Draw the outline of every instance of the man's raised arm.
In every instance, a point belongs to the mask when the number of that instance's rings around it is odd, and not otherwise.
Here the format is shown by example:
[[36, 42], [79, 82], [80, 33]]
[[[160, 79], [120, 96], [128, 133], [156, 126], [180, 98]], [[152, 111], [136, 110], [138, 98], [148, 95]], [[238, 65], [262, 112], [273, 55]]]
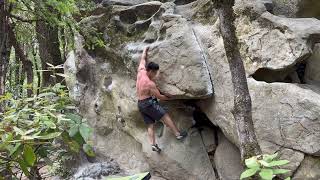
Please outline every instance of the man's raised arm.
[[145, 47], [142, 54], [140, 61], [139, 68], [138, 66], [138, 71], [142, 70], [143, 68], [144, 70], [147, 62], [147, 54], [149, 47]]

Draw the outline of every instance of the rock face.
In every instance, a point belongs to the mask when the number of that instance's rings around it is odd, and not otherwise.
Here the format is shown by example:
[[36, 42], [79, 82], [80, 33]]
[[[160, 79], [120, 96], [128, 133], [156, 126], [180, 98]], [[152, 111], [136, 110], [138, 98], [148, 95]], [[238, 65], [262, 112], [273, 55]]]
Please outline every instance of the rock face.
[[[137, 108], [137, 101], [135, 97], [135, 81], [124, 74], [112, 74], [106, 73], [112, 70], [109, 64], [105, 62], [97, 62], [81, 48], [72, 53], [76, 55], [70, 55], [68, 60], [65, 65], [65, 69], [70, 71], [67, 74], [73, 75], [74, 66], [80, 68], [75, 71], [75, 76], [88, 69], [87, 78], [94, 77], [94, 81], [72, 82], [73, 77], [70, 78], [68, 82], [70, 90], [74, 94], [82, 94], [81, 98], [79, 98], [80, 108], [85, 117], [90, 120], [90, 124], [95, 128], [95, 134], [94, 141], [98, 152], [103, 153], [126, 165], [120, 168], [128, 170], [131, 169], [132, 173], [149, 170], [159, 172], [162, 176], [172, 179], [214, 179], [215, 175], [211, 163], [200, 135], [197, 131], [191, 134], [182, 142], [178, 142], [170, 131], [166, 127], [162, 137], [158, 141], [159, 146], [164, 148], [160, 155], [152, 151], [147, 138], [146, 128]], [[179, 102], [170, 105], [170, 113], [180, 129], [189, 129], [192, 125], [192, 112], [178, 109], [185, 106]], [[122, 134], [116, 135], [114, 130], [120, 130], [126, 132], [129, 136]], [[127, 153], [126, 149], [130, 147]], [[77, 93], [80, 89], [81, 93]], [[112, 146], [108, 146], [111, 142]]]
[[293, 178], [294, 180], [305, 179], [319, 179], [320, 177], [320, 170], [319, 172], [320, 166], [320, 160], [318, 157], [306, 156], [304, 160], [303, 160], [301, 165], [298, 169], [294, 177]]
[[[81, 112], [95, 130], [93, 140], [98, 153], [109, 156], [119, 163], [120, 168], [130, 174], [148, 171], [167, 179], [213, 180], [217, 177], [224, 179], [238, 178], [242, 169], [237, 154], [238, 137], [234, 119], [231, 111], [233, 107], [233, 91], [230, 71], [226, 58], [222, 39], [219, 32], [219, 24], [210, 0], [184, 1], [167, 2], [141, 0], [133, 1], [111, 0], [102, 2], [99, 10], [79, 23], [82, 29], [76, 40], [76, 49], [69, 54], [64, 70], [68, 76], [67, 81], [71, 96], [77, 101]], [[281, 158], [290, 160], [289, 168], [293, 177], [318, 177], [313, 174], [305, 175], [307, 167], [315, 167], [313, 172], [320, 172], [313, 160], [320, 156], [320, 90], [318, 84], [318, 45], [320, 34], [320, 21], [313, 18], [289, 18], [276, 16], [280, 1], [258, 0], [238, 0], [234, 8], [237, 15], [235, 23], [239, 40], [239, 47], [245, 65], [253, 107], [252, 111], [255, 131], [260, 145], [264, 153], [280, 152]], [[150, 46], [149, 60], [160, 64], [160, 76], [156, 83], [161, 91], [172, 94], [177, 99], [165, 104], [169, 109], [169, 113], [180, 129], [189, 129], [192, 125], [192, 112], [182, 103], [186, 99], [197, 99], [200, 106], [214, 125], [219, 127], [226, 138], [216, 145], [215, 140], [210, 141], [210, 130], [202, 132], [189, 130], [189, 136], [182, 142], [177, 142], [167, 127], [157, 142], [164, 151], [160, 154], [152, 152], [147, 138], [146, 127], [138, 110], [135, 85], [136, 71], [142, 51], [145, 46]], [[106, 46], [91, 49], [89, 44], [95, 43], [91, 36], [97, 30]], [[306, 69], [302, 75], [296, 71], [301, 64], [306, 64]], [[215, 155], [214, 161], [210, 161], [208, 154]], [[303, 82], [304, 79], [307, 84], [296, 84], [287, 82]], [[224, 171], [226, 167], [234, 170], [229, 172]]]
[[[194, 31], [185, 18], [181, 16], [173, 14], [165, 14], [173, 11], [174, 6], [170, 3], [164, 5], [159, 9], [165, 11], [161, 17], [152, 17], [155, 19], [151, 24], [147, 32], [144, 41], [147, 42], [155, 42], [149, 46], [151, 46], [149, 56], [149, 60], [158, 63], [160, 66], [160, 77], [157, 83], [160, 91], [172, 94], [177, 98], [201, 98], [210, 96], [213, 92], [213, 88], [208, 69], [206, 56], [203, 51], [201, 42], [197, 38]], [[139, 42], [128, 44], [127, 47], [131, 56], [136, 57], [136, 61], [138, 61], [141, 54], [139, 50], [141, 47]], [[160, 23], [161, 20], [161, 26], [158, 30], [156, 28]], [[193, 76], [189, 76], [188, 74], [193, 74]], [[134, 53], [138, 51], [138, 55]]]
[[314, 17], [318, 18], [320, 17], [320, 13], [318, 9], [320, 8], [320, 4], [319, 1], [315, 0], [284, 0], [286, 1], [280, 0], [273, 0], [274, 6], [273, 11], [276, 15], [290, 17]]
[[320, 83], [320, 49], [320, 45], [318, 42], [314, 47], [312, 56], [308, 59], [305, 71], [305, 80], [307, 84], [311, 84], [318, 85], [319, 87]]
[[219, 178], [222, 180], [239, 179], [241, 173], [244, 169], [241, 164], [240, 152], [238, 148], [226, 139], [223, 134], [220, 134], [219, 139], [219, 144], [216, 151], [215, 152], [214, 160], [218, 174]]
[[120, 173], [120, 169], [118, 165], [114, 162], [110, 161], [112, 162], [96, 163], [92, 164], [85, 167], [80, 167], [78, 171], [74, 176], [74, 179], [80, 179], [85, 180], [101, 178], [104, 176], [107, 176], [116, 174]]

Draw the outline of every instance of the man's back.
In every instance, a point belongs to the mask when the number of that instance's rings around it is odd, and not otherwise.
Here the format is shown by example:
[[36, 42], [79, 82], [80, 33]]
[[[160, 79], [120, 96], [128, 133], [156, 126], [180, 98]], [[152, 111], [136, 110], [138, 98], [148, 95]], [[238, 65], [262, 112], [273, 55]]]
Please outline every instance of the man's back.
[[155, 82], [151, 81], [147, 75], [147, 71], [144, 69], [142, 69], [138, 71], [136, 86], [137, 88], [137, 95], [139, 100], [142, 100], [151, 97], [150, 90], [150, 85], [154, 83]]

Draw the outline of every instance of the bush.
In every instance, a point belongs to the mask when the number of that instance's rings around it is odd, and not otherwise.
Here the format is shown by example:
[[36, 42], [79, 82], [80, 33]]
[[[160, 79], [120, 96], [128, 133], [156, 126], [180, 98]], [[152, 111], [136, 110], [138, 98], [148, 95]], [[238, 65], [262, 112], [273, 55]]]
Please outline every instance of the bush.
[[[259, 173], [259, 177], [264, 180], [271, 180], [278, 175], [283, 174], [290, 172], [290, 170], [284, 169], [279, 169], [279, 166], [287, 165], [290, 162], [286, 160], [277, 160], [277, 158], [278, 154], [276, 152], [275, 154], [269, 155], [268, 154], [256, 156], [250, 158], [245, 160], [245, 164], [247, 168], [241, 175], [240, 178], [241, 179], [249, 178], [255, 175], [256, 177]], [[289, 176], [286, 180], [290, 180]]]
[[52, 163], [52, 155], [65, 145], [69, 151], [77, 153], [82, 149], [90, 156], [95, 156], [89, 141], [92, 130], [84, 120], [76, 112], [71, 100], [65, 87], [60, 84], [56, 84], [55, 86], [41, 90], [41, 93], [32, 97], [26, 97], [15, 99], [12, 94], [8, 93], [4, 96], [0, 96], [0, 102], [3, 108], [3, 113], [0, 114], [0, 180], [2, 173], [2, 178], [6, 178], [19, 177], [23, 174], [29, 178], [40, 178], [39, 169], [44, 166]]

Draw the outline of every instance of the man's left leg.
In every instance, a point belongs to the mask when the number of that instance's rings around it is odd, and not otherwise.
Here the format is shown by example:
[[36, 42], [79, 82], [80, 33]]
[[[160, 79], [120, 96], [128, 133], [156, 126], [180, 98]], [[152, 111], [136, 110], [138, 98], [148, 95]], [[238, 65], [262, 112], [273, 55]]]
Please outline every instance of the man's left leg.
[[172, 130], [178, 140], [184, 139], [187, 135], [187, 132], [180, 132], [173, 121], [172, 120], [168, 113], [166, 113], [162, 118], [161, 120]]

